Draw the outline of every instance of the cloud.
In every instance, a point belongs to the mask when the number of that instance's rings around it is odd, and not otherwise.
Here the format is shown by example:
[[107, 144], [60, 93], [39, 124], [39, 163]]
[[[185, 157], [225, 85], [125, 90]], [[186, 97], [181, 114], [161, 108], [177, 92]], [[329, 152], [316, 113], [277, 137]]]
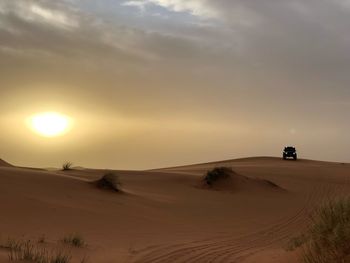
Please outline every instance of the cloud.
[[145, 11], [146, 5], [149, 3], [145, 1], [127, 1], [121, 4], [124, 6], [128, 6], [135, 7], [141, 10], [141, 11]]
[[334, 1], [340, 5], [347, 8], [350, 8], [350, 1], [348, 0], [328, 0], [330, 1]]
[[132, 1], [127, 1], [122, 4], [128, 6], [133, 6], [145, 11], [146, 6], [151, 5], [156, 5], [167, 9], [174, 12], [185, 12], [197, 17], [204, 18], [217, 18], [218, 14], [215, 9], [211, 8], [206, 1], [200, 0], [130, 0]]
[[2, 40], [0, 44], [0, 52], [7, 56], [15, 57], [30, 58], [36, 57], [41, 59], [45, 58], [50, 59], [55, 56], [67, 61], [85, 65], [89, 64], [98, 67], [98, 61], [103, 64], [116, 63], [122, 63], [125, 67], [130, 64], [137, 63], [137, 60], [154, 59], [152, 52], [145, 51], [140, 45], [145, 34], [141, 31], [119, 25], [110, 24], [77, 8], [74, 1], [59, 1], [53, 2], [44, 0], [40, 1], [24, 0], [14, 1], [0, 0], [0, 36]]
[[78, 26], [78, 22], [77, 21], [73, 19], [68, 17], [67, 15], [62, 12], [48, 9], [34, 4], [30, 6], [30, 10], [35, 21], [36, 20], [41, 20], [42, 22], [46, 22], [55, 25], [66, 28], [74, 28]]
[[[307, 70], [323, 73], [340, 72], [339, 68], [346, 66], [350, 41], [347, 32], [349, 26], [348, 11], [341, 6], [349, 1], [311, 0], [307, 2], [299, 0], [288, 1], [282, 0], [277, 3], [272, 0], [262, 2], [257, 0], [250, 1], [236, 0], [238, 1], [220, 0], [215, 1], [197, 0], [138, 0], [120, 1], [124, 5], [146, 8], [151, 5], [157, 5], [174, 12], [186, 12], [201, 18], [216, 18], [217, 23], [202, 23], [184, 18], [165, 21], [160, 18], [143, 16], [140, 20], [141, 26], [133, 21], [134, 17], [130, 13], [125, 21], [121, 21], [113, 9], [122, 7], [118, 4], [111, 5], [112, 1], [103, 0], [98, 4], [105, 7], [104, 12], [96, 13], [91, 9], [87, 12], [82, 8], [85, 1], [63, 0], [59, 1], [35, 0], [22, 0], [14, 1], [0, 0], [0, 30], [2, 28], [3, 50], [21, 49], [21, 54], [27, 47], [28, 50], [39, 49], [72, 58], [83, 57], [85, 61], [91, 59], [126, 64], [152, 61], [152, 67], [162, 66], [162, 61], [173, 61], [167, 65], [171, 67], [183, 60], [206, 68], [211, 67], [238, 68], [244, 64], [261, 70], [284, 71], [287, 76]], [[102, 15], [110, 11], [110, 16]], [[128, 11], [124, 8], [121, 12]]]
[[69, 10], [66, 12], [62, 10], [58, 4], [53, 4], [47, 1], [30, 1], [20, 0], [14, 1], [0, 0], [0, 12], [3, 15], [10, 15], [15, 16], [27, 22], [31, 23], [44, 24], [64, 29], [73, 29], [79, 26], [77, 19], [72, 14], [69, 14]]

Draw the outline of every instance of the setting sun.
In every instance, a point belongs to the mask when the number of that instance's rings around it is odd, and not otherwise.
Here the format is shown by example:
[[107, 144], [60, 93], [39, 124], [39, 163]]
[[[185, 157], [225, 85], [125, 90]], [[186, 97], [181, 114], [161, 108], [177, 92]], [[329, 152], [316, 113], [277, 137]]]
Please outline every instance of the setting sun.
[[40, 113], [33, 116], [29, 119], [29, 124], [32, 130], [38, 134], [45, 137], [55, 137], [63, 135], [68, 132], [71, 126], [71, 119], [68, 117], [59, 113], [53, 112], [47, 112], [43, 113]]

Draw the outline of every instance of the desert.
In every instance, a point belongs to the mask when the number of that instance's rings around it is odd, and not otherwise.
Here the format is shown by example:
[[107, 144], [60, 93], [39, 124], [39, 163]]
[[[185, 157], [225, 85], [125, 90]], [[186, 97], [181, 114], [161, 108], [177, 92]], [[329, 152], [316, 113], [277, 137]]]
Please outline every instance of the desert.
[[0, 0], [0, 263], [292, 263], [350, 263], [350, 141], [349, 137], [350, 89], [350, 0]]
[[[38, 240], [43, 237], [47, 246], [56, 247], [64, 236], [76, 233], [82, 237], [87, 246], [68, 248], [72, 262], [157, 262], [298, 262], [298, 252], [290, 252], [286, 250], [288, 241], [307, 227], [310, 214], [317, 206], [328, 199], [345, 196], [349, 190], [350, 164], [305, 160], [287, 161], [274, 157], [256, 157], [178, 167], [141, 171], [112, 171], [121, 183], [121, 192], [99, 188], [93, 183], [104, 175], [107, 171], [80, 168], [63, 171], [59, 170], [53, 171], [15, 167], [1, 160], [0, 175], [0, 199], [2, 210], [0, 219], [2, 247], [1, 252], [1, 262], [8, 262], [8, 250], [4, 244], [10, 238], [21, 240]], [[216, 167], [230, 167], [235, 172], [231, 181], [222, 183], [214, 189], [201, 186], [201, 181], [206, 172]]]

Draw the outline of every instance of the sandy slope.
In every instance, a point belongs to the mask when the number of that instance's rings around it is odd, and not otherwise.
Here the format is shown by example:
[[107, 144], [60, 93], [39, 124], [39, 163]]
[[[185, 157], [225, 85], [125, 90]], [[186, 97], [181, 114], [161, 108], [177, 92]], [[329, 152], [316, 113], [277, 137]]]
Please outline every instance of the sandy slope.
[[[34, 239], [44, 235], [53, 246], [66, 234], [77, 232], [85, 237], [89, 247], [73, 250], [75, 263], [87, 254], [90, 262], [258, 262], [297, 262], [295, 254], [284, 251], [283, 247], [288, 239], [306, 226], [308, 213], [324, 199], [344, 194], [349, 191], [350, 165], [302, 160], [295, 162], [266, 157], [241, 159], [222, 162], [147, 171], [118, 171], [125, 193], [118, 194], [98, 189], [88, 182], [98, 178], [106, 171], [98, 170], [80, 170], [65, 172], [44, 171], [12, 167], [0, 161], [0, 238], [25, 236]], [[231, 189], [222, 188], [211, 190], [200, 187], [200, 178], [210, 168], [223, 165], [232, 167], [239, 175], [249, 178], [248, 183], [237, 184]], [[261, 180], [270, 180], [285, 190], [282, 190], [260, 184]], [[7, 252], [4, 248], [0, 252], [0, 262], [7, 262]]]
[[0, 160], [0, 167], [11, 167], [12, 165], [8, 163], [1, 159]]

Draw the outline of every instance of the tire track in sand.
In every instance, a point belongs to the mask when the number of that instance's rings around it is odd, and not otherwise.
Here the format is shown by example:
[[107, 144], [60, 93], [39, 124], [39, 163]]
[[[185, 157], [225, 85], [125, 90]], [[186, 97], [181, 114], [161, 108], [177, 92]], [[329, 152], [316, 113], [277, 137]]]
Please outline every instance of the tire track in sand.
[[210, 240], [191, 242], [183, 244], [178, 244], [163, 246], [143, 254], [136, 262], [205, 262], [210, 259], [211, 262], [227, 262], [231, 256], [260, 247], [273, 244], [289, 237], [290, 234], [293, 229], [292, 224], [298, 226], [304, 222], [304, 218], [307, 211], [313, 201], [317, 201], [322, 194], [314, 190], [308, 197], [305, 205], [292, 216], [280, 220], [268, 227], [257, 232], [236, 238], [225, 238], [222, 240]]

